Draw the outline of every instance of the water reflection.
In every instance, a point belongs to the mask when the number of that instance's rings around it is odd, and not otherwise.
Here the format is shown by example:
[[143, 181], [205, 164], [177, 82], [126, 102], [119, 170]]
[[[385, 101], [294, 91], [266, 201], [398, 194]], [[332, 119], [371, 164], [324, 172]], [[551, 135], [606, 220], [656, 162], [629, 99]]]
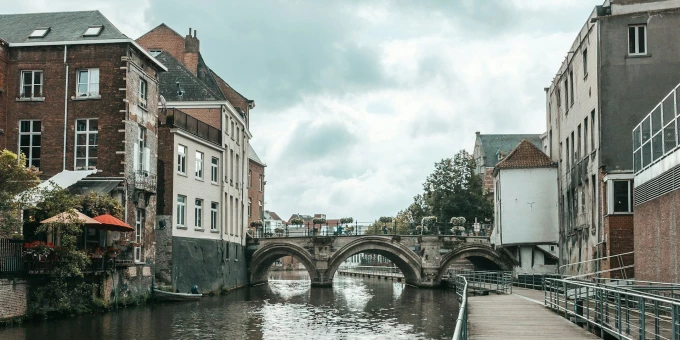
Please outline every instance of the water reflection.
[[85, 339], [90, 338], [113, 339], [447, 339], [452, 336], [457, 309], [455, 294], [451, 291], [418, 289], [393, 281], [337, 276], [331, 288], [311, 288], [307, 273], [272, 272], [268, 284], [237, 290], [226, 296], [205, 298], [198, 302], [171, 304], [157, 304], [146, 307], [124, 309], [118, 312], [56, 321], [32, 323], [17, 327], [0, 329], [0, 339]]

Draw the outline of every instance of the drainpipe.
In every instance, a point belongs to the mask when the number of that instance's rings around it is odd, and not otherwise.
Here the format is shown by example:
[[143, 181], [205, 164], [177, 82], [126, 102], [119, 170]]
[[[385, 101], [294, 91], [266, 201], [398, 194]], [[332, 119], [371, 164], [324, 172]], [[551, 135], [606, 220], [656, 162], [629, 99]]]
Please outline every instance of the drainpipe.
[[69, 66], [67, 63], [67, 44], [64, 47], [64, 54], [65, 76], [65, 90], [64, 88], [65, 93], [64, 104], [64, 121], [63, 144], [63, 160], [62, 171], [64, 171], [66, 167], [67, 130], [68, 122], [68, 88], [69, 70]]

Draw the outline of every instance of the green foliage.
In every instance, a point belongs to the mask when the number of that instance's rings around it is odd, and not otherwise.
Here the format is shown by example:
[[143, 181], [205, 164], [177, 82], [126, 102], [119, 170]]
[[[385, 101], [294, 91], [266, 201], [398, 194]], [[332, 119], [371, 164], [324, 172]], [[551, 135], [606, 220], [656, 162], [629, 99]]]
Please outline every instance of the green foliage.
[[370, 235], [376, 235], [383, 234], [382, 227], [383, 229], [383, 224], [380, 224], [378, 220], [376, 220], [366, 228], [365, 234]]
[[250, 222], [250, 227], [257, 228], [261, 228], [263, 225], [262, 221], [258, 220], [257, 220]]
[[3, 150], [0, 154], [0, 236], [19, 234], [21, 229], [22, 223], [19, 213], [19, 208], [30, 196], [28, 192], [23, 195], [19, 194], [37, 186], [40, 182], [38, 177], [39, 171], [33, 167], [26, 168], [26, 157], [22, 154], [18, 156], [7, 150]]
[[345, 224], [352, 223], [354, 221], [352, 217], [345, 217], [340, 219], [340, 224]]
[[384, 216], [380, 217], [378, 221], [382, 223], [391, 223], [393, 220], [393, 218], [388, 216]]
[[107, 214], [109, 214], [119, 219], [124, 219], [124, 209], [120, 203], [114, 198], [110, 196], [100, 195], [91, 191], [90, 193], [80, 196], [79, 204], [80, 208], [79, 210], [84, 214], [92, 217]]
[[32, 287], [30, 294], [28, 306], [29, 315], [40, 317], [46, 317], [51, 314], [70, 315], [80, 314], [90, 312], [95, 308], [93, 296], [93, 285], [85, 282], [79, 279], [69, 278], [57, 276], [58, 277], [52, 277]]
[[290, 220], [290, 224], [293, 225], [302, 225], [304, 224], [304, 220], [300, 218], [293, 218]]
[[313, 222], [313, 225], [319, 225], [326, 224], [326, 219], [322, 218], [314, 218], [312, 222]]

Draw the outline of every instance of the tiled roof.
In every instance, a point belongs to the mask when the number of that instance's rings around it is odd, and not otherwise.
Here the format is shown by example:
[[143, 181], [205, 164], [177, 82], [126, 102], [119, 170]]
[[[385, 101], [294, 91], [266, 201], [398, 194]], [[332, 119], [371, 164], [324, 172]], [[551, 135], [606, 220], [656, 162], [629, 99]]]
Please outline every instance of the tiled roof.
[[258, 157], [258, 156], [252, 147], [253, 146], [249, 144], [249, 151], [248, 155], [249, 159], [255, 162], [260, 165], [265, 166], [267, 165]]
[[[168, 101], [221, 101], [225, 99], [218, 87], [217, 90], [199, 79], [180, 62], [167, 52], [163, 52], [155, 57], [168, 68], [168, 72], [163, 72], [159, 74], [159, 82], [161, 95]], [[178, 82], [182, 92], [178, 91]]]
[[518, 146], [496, 165], [494, 172], [496, 172], [500, 169], [531, 168], [556, 167], [556, 164], [543, 152], [539, 148], [529, 141], [525, 139], [520, 142]]
[[[93, 11], [63, 12], [39, 13], [17, 14], [4, 14], [0, 15], [0, 38], [9, 43], [42, 42], [71, 41], [104, 40], [102, 39], [127, 39], [128, 37], [121, 33], [100, 11]], [[43, 38], [29, 38], [29, 36], [37, 27], [50, 27], [49, 31]], [[98, 36], [84, 37], [83, 33], [87, 30], [89, 26], [103, 26], [103, 28]]]
[[265, 213], [269, 214], [271, 218], [271, 219], [276, 220], [283, 221], [275, 212], [271, 211], [265, 211]]
[[531, 143], [540, 148], [542, 145], [541, 139], [539, 134], [480, 134], [479, 137], [485, 157], [482, 166], [487, 167], [494, 167], [498, 162], [498, 153], [506, 155], [511, 151], [523, 140], [527, 140]]

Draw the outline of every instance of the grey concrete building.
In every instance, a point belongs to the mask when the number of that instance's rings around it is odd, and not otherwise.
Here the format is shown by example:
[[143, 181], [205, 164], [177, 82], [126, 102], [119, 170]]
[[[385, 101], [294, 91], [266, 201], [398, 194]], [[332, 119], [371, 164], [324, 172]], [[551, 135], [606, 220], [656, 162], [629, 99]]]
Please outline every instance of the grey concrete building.
[[680, 61], [677, 57], [680, 52], [680, 14], [677, 1], [607, 0], [600, 6], [595, 7], [579, 32], [546, 92], [546, 130], [544, 147], [548, 155], [559, 164], [560, 246], [562, 271], [568, 274], [609, 276], [613, 277], [634, 276], [632, 268], [621, 271], [620, 267], [632, 265], [633, 238], [632, 193], [633, 167], [631, 131], [644, 115], [674, 87], [680, 74]]

